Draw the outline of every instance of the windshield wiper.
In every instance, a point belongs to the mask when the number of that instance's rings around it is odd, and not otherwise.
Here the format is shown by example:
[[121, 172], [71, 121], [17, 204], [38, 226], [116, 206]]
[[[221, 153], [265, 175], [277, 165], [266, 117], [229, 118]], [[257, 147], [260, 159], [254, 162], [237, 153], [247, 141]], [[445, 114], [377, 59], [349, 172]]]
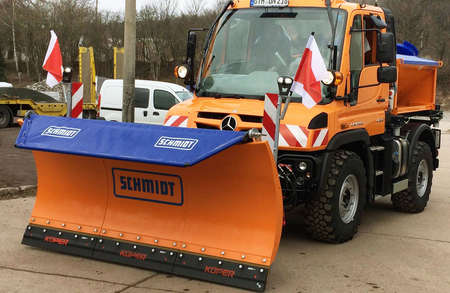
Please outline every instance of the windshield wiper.
[[206, 59], [207, 51], [210, 45], [212, 35], [214, 30], [222, 17], [227, 11], [230, 6], [234, 3], [232, 0], [229, 0], [224, 6], [222, 10], [219, 15], [218, 14], [216, 18], [208, 33], [203, 51], [203, 55], [202, 62], [200, 70], [200, 77], [197, 83], [196, 87], [197, 87], [201, 80], [201, 75], [203, 72], [205, 64]]
[[238, 10], [232, 10], [226, 17], [217, 31], [216, 35], [220, 34], [219, 33], [225, 25], [230, 19]]
[[336, 32], [337, 24], [336, 26], [333, 20], [333, 16], [331, 6], [331, 2], [330, 0], [326, 0], [327, 11], [330, 24], [332, 32], [332, 37], [331, 44], [329, 47], [331, 51], [329, 63], [329, 66], [331, 70], [336, 70], [337, 60], [337, 47], [335, 44]]

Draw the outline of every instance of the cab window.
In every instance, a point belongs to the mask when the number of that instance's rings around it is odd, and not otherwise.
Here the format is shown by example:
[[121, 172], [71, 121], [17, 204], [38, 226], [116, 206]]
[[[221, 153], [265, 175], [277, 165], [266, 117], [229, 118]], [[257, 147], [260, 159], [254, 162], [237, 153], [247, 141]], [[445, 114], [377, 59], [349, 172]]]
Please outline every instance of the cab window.
[[135, 107], [138, 108], [148, 108], [149, 104], [149, 97], [150, 93], [149, 89], [143, 88], [135, 88]]
[[177, 104], [177, 99], [169, 92], [162, 90], [155, 90], [154, 93], [154, 108], [158, 110], [168, 110], [176, 104]]
[[[353, 31], [351, 34], [350, 60], [351, 82], [352, 88], [356, 88], [359, 84], [359, 77], [363, 67], [363, 33], [360, 31]], [[362, 30], [362, 15], [356, 15], [353, 20], [352, 30]]]
[[[375, 65], [377, 64], [376, 55], [376, 50], [377, 32], [375, 31], [368, 31], [364, 32], [364, 63], [366, 66]], [[364, 29], [375, 29], [375, 26], [369, 15], [365, 15], [367, 16], [364, 16]]]

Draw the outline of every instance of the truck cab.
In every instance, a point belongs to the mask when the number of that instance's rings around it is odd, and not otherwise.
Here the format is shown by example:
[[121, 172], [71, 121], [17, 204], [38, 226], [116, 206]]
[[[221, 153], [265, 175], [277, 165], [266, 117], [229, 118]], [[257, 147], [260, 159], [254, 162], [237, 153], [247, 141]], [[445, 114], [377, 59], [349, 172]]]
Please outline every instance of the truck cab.
[[[294, 77], [309, 36], [313, 34], [325, 63], [328, 67], [330, 79], [321, 83], [322, 100], [310, 110], [302, 102], [302, 97], [290, 92], [291, 101], [284, 117], [280, 122], [280, 138], [278, 152], [276, 157], [286, 212], [302, 204], [306, 205], [307, 230], [317, 239], [330, 242], [343, 242], [351, 239], [356, 232], [364, 205], [380, 196], [391, 196], [395, 208], [408, 212], [424, 211], [430, 193], [432, 173], [439, 166], [438, 151], [440, 144], [440, 131], [438, 127], [442, 114], [435, 98], [437, 70], [443, 63], [414, 56], [396, 55], [395, 19], [390, 11], [381, 7], [338, 0], [294, 0], [262, 1], [230, 1], [209, 31], [201, 65], [196, 76], [194, 63], [196, 36], [194, 31], [189, 32], [186, 64], [176, 68], [176, 75], [185, 78], [185, 83], [194, 88], [194, 99], [181, 103], [170, 110], [166, 120], [173, 116], [186, 118], [188, 127], [240, 131], [262, 128], [265, 94], [280, 92], [279, 77]], [[286, 107], [287, 96], [282, 98], [282, 107]]]
[[[383, 10], [378, 7], [368, 6], [362, 7], [358, 4], [341, 1], [333, 1], [329, 11], [323, 1], [289, 1], [287, 7], [266, 7], [244, 2], [237, 3], [223, 15], [212, 32], [204, 60], [195, 85], [195, 99], [190, 103], [177, 106], [169, 113], [190, 112], [189, 127], [220, 129], [223, 118], [230, 114], [235, 114], [238, 124], [236, 130], [245, 130], [261, 127], [263, 108], [263, 100], [266, 93], [278, 93], [278, 76], [289, 76], [294, 77], [309, 36], [313, 33], [323, 57], [335, 79], [331, 85], [321, 84], [323, 98], [319, 105], [309, 110], [301, 104], [302, 98], [296, 94], [292, 95], [293, 104], [289, 107], [284, 123], [307, 127], [319, 115], [326, 112], [330, 138], [340, 131], [361, 128], [362, 123], [370, 136], [384, 133], [384, 116], [389, 104], [389, 83], [378, 83], [378, 73], [381, 63], [377, 58], [377, 42], [382, 33], [387, 33]], [[311, 145], [301, 151], [307, 151], [324, 149], [324, 145], [317, 148]], [[346, 125], [345, 130], [334, 126]], [[391, 44], [391, 55], [395, 54]], [[365, 119], [360, 118], [362, 112]], [[352, 111], [347, 110], [351, 105]]]

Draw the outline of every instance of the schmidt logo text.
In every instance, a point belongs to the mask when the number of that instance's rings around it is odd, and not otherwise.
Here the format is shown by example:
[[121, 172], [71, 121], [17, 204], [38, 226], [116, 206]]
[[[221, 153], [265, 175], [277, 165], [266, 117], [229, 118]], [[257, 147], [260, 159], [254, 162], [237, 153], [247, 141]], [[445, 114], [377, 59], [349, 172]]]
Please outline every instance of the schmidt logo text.
[[40, 135], [44, 136], [48, 136], [60, 138], [64, 138], [71, 139], [78, 135], [81, 130], [82, 129], [64, 127], [50, 126]]
[[163, 136], [158, 139], [158, 140], [154, 146], [154, 147], [172, 149], [190, 151], [197, 145], [198, 141], [198, 139], [183, 138], [176, 138]]
[[150, 172], [138, 170], [133, 170], [113, 168], [112, 171], [114, 185], [113, 186], [114, 194], [116, 197], [135, 200], [147, 201], [164, 204], [174, 205], [179, 206], [183, 205], [183, 186], [181, 177], [176, 175]]

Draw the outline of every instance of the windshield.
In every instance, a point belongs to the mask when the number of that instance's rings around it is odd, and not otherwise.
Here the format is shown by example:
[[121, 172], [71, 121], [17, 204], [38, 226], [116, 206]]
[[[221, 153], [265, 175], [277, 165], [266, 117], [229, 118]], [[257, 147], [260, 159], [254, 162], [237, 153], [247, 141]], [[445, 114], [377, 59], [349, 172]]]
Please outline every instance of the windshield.
[[175, 92], [179, 98], [183, 101], [185, 101], [192, 98], [193, 96], [194, 95], [190, 92], [186, 91], [177, 91], [179, 92]]
[[[218, 25], [206, 58], [197, 89], [197, 96], [252, 98], [262, 98], [267, 93], [278, 93], [277, 77], [282, 76], [289, 76], [294, 77], [300, 63], [301, 58], [309, 37], [313, 31], [326, 65], [329, 63], [331, 51], [329, 47], [332, 36], [331, 27], [326, 8], [253, 8], [251, 9], [231, 10], [224, 15]], [[340, 60], [346, 18], [346, 14], [343, 10], [333, 9], [333, 18], [336, 22], [337, 27], [335, 43], [338, 49], [338, 60]]]

